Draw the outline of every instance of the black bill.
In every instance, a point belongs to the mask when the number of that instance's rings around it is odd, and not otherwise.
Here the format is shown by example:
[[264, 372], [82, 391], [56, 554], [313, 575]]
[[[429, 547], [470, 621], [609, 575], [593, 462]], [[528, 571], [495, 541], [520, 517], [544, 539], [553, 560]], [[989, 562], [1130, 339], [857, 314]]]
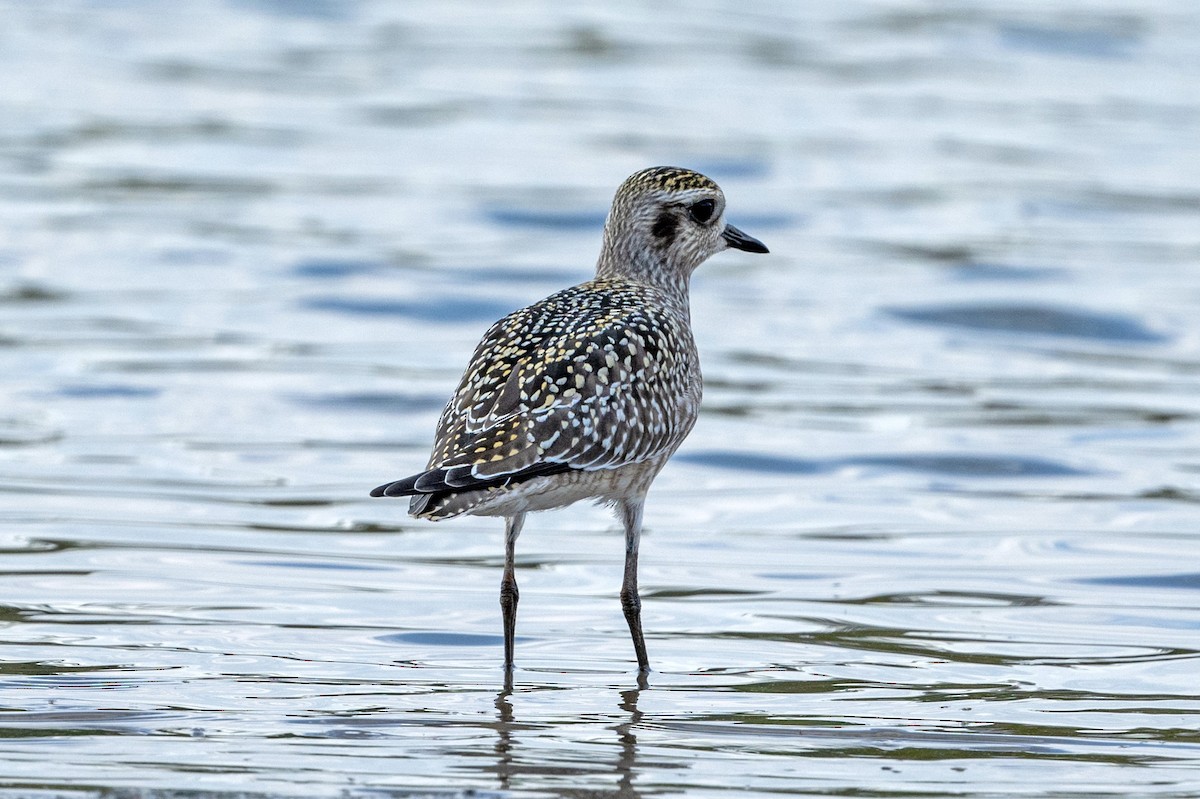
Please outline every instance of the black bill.
[[732, 225], [727, 225], [724, 231], [723, 236], [729, 247], [753, 253], [769, 253], [768, 249], [761, 241], [748, 235], [739, 229]]

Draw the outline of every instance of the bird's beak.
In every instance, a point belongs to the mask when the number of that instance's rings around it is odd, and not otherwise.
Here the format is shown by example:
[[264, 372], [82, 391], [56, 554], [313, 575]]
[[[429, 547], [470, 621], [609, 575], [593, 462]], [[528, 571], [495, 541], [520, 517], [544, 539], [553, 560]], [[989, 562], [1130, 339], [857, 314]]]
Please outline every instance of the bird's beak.
[[723, 233], [723, 237], [727, 243], [729, 247], [753, 253], [769, 253], [768, 249], [761, 241], [748, 235], [739, 229], [732, 225], [727, 225]]

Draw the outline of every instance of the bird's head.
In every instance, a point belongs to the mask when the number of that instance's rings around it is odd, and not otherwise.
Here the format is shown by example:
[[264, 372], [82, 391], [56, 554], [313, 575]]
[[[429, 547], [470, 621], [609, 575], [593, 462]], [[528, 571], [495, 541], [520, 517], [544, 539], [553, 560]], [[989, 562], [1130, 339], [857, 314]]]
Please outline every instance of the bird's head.
[[696, 268], [711, 256], [730, 247], [754, 253], [768, 253], [763, 243], [724, 221], [725, 197], [719, 186], [709, 178], [695, 171], [677, 167], [655, 167], [640, 171], [626, 179], [617, 192], [605, 224], [604, 245], [597, 271], [598, 276], [634, 278], [674, 284], [686, 280]]

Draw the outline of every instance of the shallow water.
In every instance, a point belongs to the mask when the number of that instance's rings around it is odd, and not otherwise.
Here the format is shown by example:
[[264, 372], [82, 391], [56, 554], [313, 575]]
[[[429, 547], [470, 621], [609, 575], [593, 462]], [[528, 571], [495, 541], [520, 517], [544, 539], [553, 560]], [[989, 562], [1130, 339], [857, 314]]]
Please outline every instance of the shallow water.
[[[485, 18], [452, 4], [237, 0], [172, 6], [116, 0], [100, 3], [0, 4], [0, 227], [0, 623], [0, 795], [509, 796], [1194, 796], [1200, 793], [1200, 282], [1200, 11], [1184, 0], [1056, 6], [1030, 2], [681, 5], [612, 4], [580, 10], [511, 2]], [[497, 599], [503, 535], [496, 519], [421, 523], [366, 490], [423, 465], [435, 418], [481, 331], [497, 316], [589, 275], [610, 193], [634, 169], [673, 162], [707, 171], [726, 188], [732, 221], [769, 244], [772, 255], [721, 254], [695, 276], [692, 307], [708, 385], [699, 427], [651, 492], [640, 572], [653, 673], [639, 685], [619, 604], [621, 534], [604, 510], [584, 506], [531, 518], [517, 549], [522, 598], [513, 689], [503, 688]]]

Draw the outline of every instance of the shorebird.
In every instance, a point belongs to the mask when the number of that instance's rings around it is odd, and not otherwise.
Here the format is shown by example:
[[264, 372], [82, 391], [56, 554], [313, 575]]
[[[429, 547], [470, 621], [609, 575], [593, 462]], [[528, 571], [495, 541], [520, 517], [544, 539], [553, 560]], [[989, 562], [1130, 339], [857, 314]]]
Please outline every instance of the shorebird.
[[464, 515], [505, 517], [505, 558], [500, 595], [503, 620], [505, 669], [512, 674], [518, 589], [515, 573], [515, 545], [528, 512], [558, 508], [589, 498], [614, 507], [625, 533], [625, 563], [620, 598], [641, 673], [650, 670], [642, 628], [637, 573], [643, 506], [652, 481], [694, 427], [701, 399], [702, 377], [690, 320], [689, 283], [692, 272], [709, 257], [728, 248], [767, 254], [765, 244], [725, 222], [725, 197], [715, 182], [700, 173], [677, 167], [655, 167], [635, 173], [619, 187], [604, 226], [602, 247], [594, 279], [559, 292], [499, 320], [484, 334], [455, 392], [438, 421], [432, 454], [424, 471], [374, 488], [373, 497], [410, 497], [409, 515], [434, 521]]

